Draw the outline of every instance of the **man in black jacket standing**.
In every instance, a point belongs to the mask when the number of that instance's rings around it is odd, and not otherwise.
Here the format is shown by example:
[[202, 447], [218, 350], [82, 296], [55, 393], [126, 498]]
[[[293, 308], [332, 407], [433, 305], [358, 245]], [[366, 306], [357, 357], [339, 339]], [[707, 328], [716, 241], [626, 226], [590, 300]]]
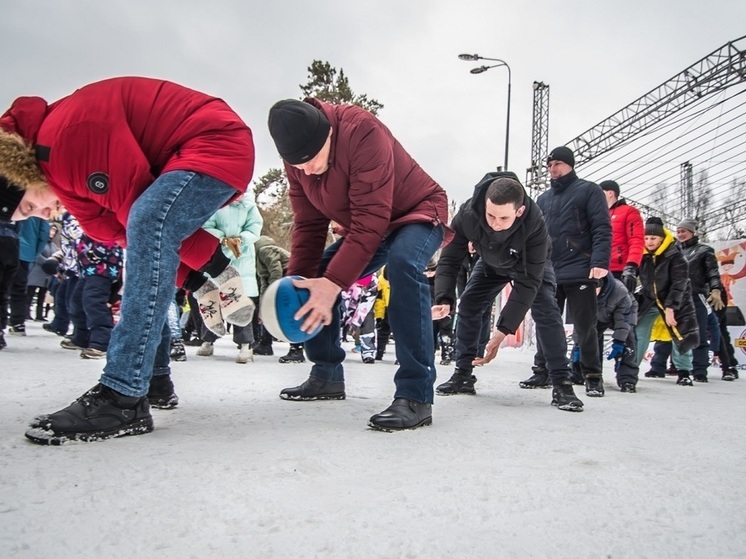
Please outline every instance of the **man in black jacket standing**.
[[[547, 160], [551, 184], [550, 188], [539, 196], [537, 203], [543, 214], [552, 244], [551, 258], [557, 281], [557, 299], [560, 309], [567, 303], [567, 319], [573, 326], [573, 336], [580, 349], [580, 370], [584, 377], [587, 396], [600, 397], [604, 395], [601, 359], [596, 335], [597, 305], [595, 289], [599, 280], [609, 273], [612, 234], [610, 218], [605, 195], [597, 184], [578, 178], [574, 170], [575, 163], [573, 151], [563, 145], [552, 150]], [[544, 348], [540, 339], [536, 362], [539, 366], [548, 356], [549, 348]]]
[[700, 242], [697, 234], [697, 222], [693, 219], [685, 219], [677, 225], [676, 234], [678, 243], [687, 261], [693, 300], [699, 327], [699, 345], [693, 349], [692, 377], [695, 382], [708, 382], [709, 349], [707, 325], [709, 312], [708, 305], [717, 312], [725, 307], [721, 290], [721, 281], [716, 256], [713, 248]]
[[[537, 336], [545, 350], [552, 383], [554, 387], [552, 404], [565, 411], [582, 411], [583, 403], [575, 396], [570, 378], [563, 324], [555, 297], [554, 274], [548, 258], [550, 243], [541, 213], [513, 173], [488, 173], [475, 188], [474, 196], [463, 205], [450, 224], [456, 236], [442, 251], [436, 271], [433, 319], [440, 319], [453, 311], [458, 271], [467, 253], [470, 240], [480, 256], [459, 302], [456, 335], [456, 369], [450, 380], [436, 388], [438, 394], [475, 394], [473, 366], [487, 364], [496, 357], [501, 343], [507, 335], [515, 332], [530, 308], [537, 330]], [[482, 357], [478, 357], [479, 343], [483, 315], [496, 296], [510, 282], [513, 288], [498, 318]]]

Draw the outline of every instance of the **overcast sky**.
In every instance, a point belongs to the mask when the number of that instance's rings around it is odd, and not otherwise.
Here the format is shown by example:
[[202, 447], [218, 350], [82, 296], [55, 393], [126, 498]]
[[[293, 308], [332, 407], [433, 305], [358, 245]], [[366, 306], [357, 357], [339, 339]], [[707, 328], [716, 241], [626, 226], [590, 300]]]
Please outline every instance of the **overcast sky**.
[[379, 115], [419, 163], [458, 201], [464, 201], [481, 175], [503, 163], [508, 72], [502, 67], [474, 76], [468, 71], [481, 63], [459, 61], [457, 55], [464, 52], [506, 60], [512, 71], [510, 166], [523, 181], [530, 157], [533, 80], [550, 85], [550, 148], [568, 141], [721, 46], [746, 34], [746, 3], [742, 0], [679, 1], [529, 0], [380, 0], [376, 2], [266, 0], [262, 1], [192, 0], [4, 0], [0, 25], [0, 42], [3, 54], [0, 105], [3, 111], [19, 95], [39, 95], [51, 102], [85, 84], [117, 75], [141, 75], [169, 79], [226, 99], [253, 129], [257, 154], [255, 178], [280, 164], [265, 125], [268, 109], [278, 99], [299, 97], [312, 59], [320, 59], [344, 70], [355, 93], [366, 93], [386, 105]]

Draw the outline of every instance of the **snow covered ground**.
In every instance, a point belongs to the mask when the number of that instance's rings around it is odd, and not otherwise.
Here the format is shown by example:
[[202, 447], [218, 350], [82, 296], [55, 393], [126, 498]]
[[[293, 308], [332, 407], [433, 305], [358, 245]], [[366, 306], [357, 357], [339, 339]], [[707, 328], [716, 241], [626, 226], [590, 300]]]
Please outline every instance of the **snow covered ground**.
[[[531, 350], [504, 349], [493, 364], [478, 370], [477, 397], [437, 397], [432, 428], [389, 434], [366, 429], [367, 418], [387, 406], [393, 394], [393, 353], [375, 365], [363, 365], [356, 354], [348, 354], [346, 402], [288, 402], [278, 399], [279, 390], [305, 380], [309, 365], [280, 365], [274, 357], [260, 357], [246, 365], [234, 364], [235, 348], [227, 339], [218, 341], [215, 357], [200, 358], [188, 347], [189, 361], [173, 364], [173, 376], [181, 402], [177, 410], [154, 410], [156, 430], [150, 434], [98, 443], [43, 447], [28, 443], [22, 436], [28, 421], [36, 414], [58, 410], [96, 383], [102, 362], [80, 360], [77, 353], [59, 348], [59, 338], [29, 322], [27, 338], [8, 337], [9, 347], [0, 352], [0, 369], [3, 381], [0, 411], [0, 558], [101, 557], [235, 558], [256, 557], [411, 558], [438, 557], [721, 558], [746, 556], [746, 449], [744, 433], [746, 378], [728, 384], [712, 368], [710, 384], [678, 388], [672, 379], [641, 379], [638, 394], [621, 394], [609, 377], [604, 399], [585, 398], [585, 413], [560, 412], [549, 405], [549, 390], [521, 390], [516, 383], [530, 375]], [[451, 376], [450, 367], [440, 367], [439, 382]], [[288, 346], [275, 344], [278, 355]]]

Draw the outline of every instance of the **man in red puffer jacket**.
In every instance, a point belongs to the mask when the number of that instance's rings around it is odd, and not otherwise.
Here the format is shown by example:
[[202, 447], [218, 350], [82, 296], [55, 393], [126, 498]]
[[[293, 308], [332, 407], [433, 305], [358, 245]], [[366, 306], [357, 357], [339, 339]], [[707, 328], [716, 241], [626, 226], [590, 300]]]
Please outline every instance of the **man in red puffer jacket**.
[[616, 278], [621, 280], [630, 293], [634, 293], [637, 283], [638, 269], [641, 261], [644, 245], [644, 225], [639, 211], [632, 206], [628, 205], [624, 199], [620, 197], [620, 189], [618, 183], [607, 179], [599, 184], [606, 197], [611, 219], [612, 233], [612, 249], [610, 265], [610, 271]]
[[47, 218], [63, 204], [90, 237], [101, 242], [114, 241], [127, 249], [127, 287], [123, 296], [120, 321], [112, 332], [101, 382], [65, 409], [35, 419], [25, 436], [38, 444], [60, 444], [69, 440], [89, 441], [149, 432], [154, 429], [147, 396], [152, 383], [159, 379], [162, 390], [174, 390], [169, 377], [167, 312], [178, 283], [193, 292], [212, 320], [205, 323], [222, 324], [222, 319], [241, 325], [250, 323], [254, 306], [243, 292], [241, 278], [223, 254], [216, 238], [200, 228], [214, 212], [244, 193], [253, 173], [254, 151], [250, 128], [221, 100], [167, 81], [126, 76], [93, 83], [51, 104], [38, 97], [19, 97], [0, 119], [0, 176], [7, 178], [6, 192], [14, 202], [0, 208], [0, 219], [17, 221], [32, 216]]

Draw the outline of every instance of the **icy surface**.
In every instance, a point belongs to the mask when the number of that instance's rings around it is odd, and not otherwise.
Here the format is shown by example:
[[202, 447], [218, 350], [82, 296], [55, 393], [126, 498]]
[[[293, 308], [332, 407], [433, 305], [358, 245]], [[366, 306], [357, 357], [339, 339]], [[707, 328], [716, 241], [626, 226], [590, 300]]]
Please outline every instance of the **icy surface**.
[[[96, 383], [103, 363], [80, 359], [77, 352], [59, 348], [60, 339], [29, 322], [27, 338], [7, 336], [8, 348], [0, 352], [3, 385], [0, 422], [0, 557], [29, 558], [172, 557], [176, 558], [243, 557], [427, 558], [434, 557], [726, 558], [746, 556], [744, 421], [746, 378], [724, 383], [714, 368], [709, 383], [679, 388], [672, 379], [641, 379], [638, 394], [621, 394], [607, 372], [605, 398], [586, 398], [583, 414], [564, 412], [550, 406], [551, 390], [521, 390], [517, 382], [530, 376], [531, 351], [502, 349], [497, 362], [476, 370], [478, 396], [437, 397], [432, 426], [409, 432], [383, 433], [366, 429], [367, 419], [387, 406], [393, 395], [393, 348], [375, 365], [363, 365], [358, 354], [347, 353], [347, 400], [318, 402], [282, 401], [278, 390], [305, 380], [310, 366], [276, 363], [288, 345], [275, 344], [275, 357], [256, 356], [254, 363], [235, 364], [236, 348], [227, 339], [217, 341], [214, 357], [196, 357], [194, 347], [187, 348], [188, 361], [171, 365], [180, 407], [173, 410], [154, 410], [155, 432], [92, 444], [77, 443], [54, 447], [33, 446], [22, 436], [32, 418], [64, 407]], [[451, 367], [439, 367], [439, 383], [451, 376]]]

